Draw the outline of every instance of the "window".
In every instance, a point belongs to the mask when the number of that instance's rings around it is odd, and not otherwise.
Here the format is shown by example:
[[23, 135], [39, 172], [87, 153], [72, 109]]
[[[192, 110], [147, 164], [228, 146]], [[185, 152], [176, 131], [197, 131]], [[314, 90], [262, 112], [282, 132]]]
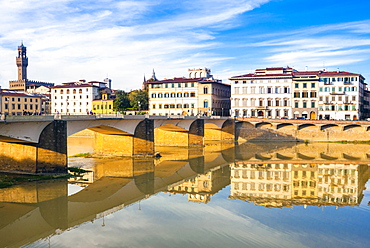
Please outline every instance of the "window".
[[311, 83], [311, 88], [315, 88], [315, 83]]
[[194, 87], [194, 83], [191, 83], [191, 87]]
[[302, 97], [304, 98], [308, 98], [308, 92], [302, 92]]
[[239, 94], [239, 87], [235, 87], [234, 90], [235, 94]]
[[299, 84], [297, 83], [295, 83], [295, 88], [299, 88]]
[[280, 99], [276, 99], [275, 102], [275, 106], [279, 106], [280, 101], [278, 100]]
[[171, 87], [174, 88], [175, 86], [174, 82], [173, 84], [172, 82]]
[[73, 94], [76, 94], [77, 93], [76, 89], [73, 89]]
[[62, 88], [60, 91], [60, 94], [64, 94], [64, 92]]
[[[208, 94], [208, 87], [204, 87], [203, 89], [203, 93], [206, 94]], [[240, 88], [235, 88], [235, 90], [238, 89]], [[236, 94], [238, 94], [237, 92]]]
[[303, 108], [307, 108], [307, 102], [303, 102]]
[[181, 83], [178, 83], [178, 87], [180, 88], [181, 87]]
[[184, 93], [184, 97], [189, 97], [189, 93], [185, 92], [187, 93]]
[[152, 98], [156, 98], [156, 94], [154, 93], [152, 94], [151, 95]]
[[311, 108], [315, 108], [315, 102], [313, 100], [311, 103]]
[[162, 109], [162, 104], [159, 104], [159, 109]]
[[177, 104], [176, 108], [180, 108], [181, 109], [182, 108], [182, 104]]
[[312, 98], [317, 96], [316, 93], [317, 92], [310, 92], [310, 97]]
[[70, 90], [68, 88], [66, 91], [66, 94], [70, 94]]
[[190, 95], [190, 97], [195, 97], [195, 93], [193, 92], [191, 92]]
[[303, 88], [307, 88], [307, 83], [303, 83]]
[[268, 94], [272, 93], [272, 88], [270, 87], [267, 88], [267, 93], [270, 93]]
[[177, 97], [182, 97], [182, 93], [177, 93]]
[[294, 98], [299, 98], [300, 96], [300, 92], [294, 92]]
[[295, 108], [298, 108], [299, 106], [299, 102], [295, 102]]

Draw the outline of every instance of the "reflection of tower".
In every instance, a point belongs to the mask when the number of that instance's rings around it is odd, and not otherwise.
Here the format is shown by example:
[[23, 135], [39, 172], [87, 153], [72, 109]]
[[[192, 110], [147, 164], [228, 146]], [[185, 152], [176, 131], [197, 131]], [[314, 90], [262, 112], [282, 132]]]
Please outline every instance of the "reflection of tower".
[[22, 46], [18, 46], [18, 57], [16, 57], [16, 62], [18, 69], [18, 80], [27, 80], [27, 74], [28, 58], [26, 52], [26, 48], [23, 44], [23, 41], [21, 45]]

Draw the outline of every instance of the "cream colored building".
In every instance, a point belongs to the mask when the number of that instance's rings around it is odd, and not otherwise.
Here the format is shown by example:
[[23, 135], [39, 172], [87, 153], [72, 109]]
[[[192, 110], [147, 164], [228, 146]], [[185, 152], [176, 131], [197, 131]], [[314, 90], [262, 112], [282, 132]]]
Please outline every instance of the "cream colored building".
[[41, 96], [31, 94], [27, 93], [10, 91], [5, 90], [1, 90], [1, 113], [7, 115], [34, 115], [39, 114], [42, 110], [42, 103]]
[[189, 69], [188, 72], [189, 77], [185, 79], [185, 77], [146, 82], [149, 92], [149, 115], [200, 115], [209, 116], [213, 115], [222, 116], [228, 116], [230, 107], [230, 85], [226, 84], [223, 84], [221, 80], [214, 79], [210, 73], [210, 69], [206, 68], [202, 69]]
[[236, 76], [230, 78], [232, 90], [231, 103], [231, 108], [232, 116], [239, 117], [279, 118], [291, 118], [293, 117], [291, 105], [291, 88], [294, 69], [290, 68], [274, 67], [275, 68], [257, 69], [252, 73]]

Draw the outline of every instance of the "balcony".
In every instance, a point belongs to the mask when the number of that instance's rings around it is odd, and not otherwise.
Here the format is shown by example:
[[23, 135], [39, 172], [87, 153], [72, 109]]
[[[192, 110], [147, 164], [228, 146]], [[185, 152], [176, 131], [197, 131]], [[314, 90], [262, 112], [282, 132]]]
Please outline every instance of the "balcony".
[[330, 95], [345, 95], [345, 92], [330, 92]]

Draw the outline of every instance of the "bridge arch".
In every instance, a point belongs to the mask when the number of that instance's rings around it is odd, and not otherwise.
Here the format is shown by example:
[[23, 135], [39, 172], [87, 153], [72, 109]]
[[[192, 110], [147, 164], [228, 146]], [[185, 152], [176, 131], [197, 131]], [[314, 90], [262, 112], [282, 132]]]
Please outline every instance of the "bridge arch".
[[322, 131], [327, 129], [335, 127], [340, 127], [336, 124], [324, 124], [326, 125], [322, 125], [320, 128], [321, 131], [322, 129]]
[[315, 124], [307, 123], [308, 124], [304, 124], [298, 125], [298, 130], [301, 130], [307, 128], [314, 128], [317, 126]]
[[362, 131], [362, 126], [358, 124], [350, 124], [352, 125], [347, 125], [343, 127], [343, 131], [345, 131], [353, 129], [361, 129]]
[[234, 140], [235, 138], [235, 123], [233, 119], [222, 119], [218, 120], [212, 119], [205, 119], [204, 122], [204, 139], [207, 140]]
[[267, 127], [265, 128], [269, 127], [271, 128], [272, 127], [273, 127], [272, 123], [266, 122], [260, 122], [255, 124], [255, 128], [260, 128]]
[[280, 129], [286, 127], [294, 127], [294, 124], [290, 123], [280, 123], [282, 124], [278, 124], [276, 127], [276, 129]]
[[154, 133], [155, 141], [156, 145], [169, 146], [193, 146], [204, 145], [204, 119], [154, 119]]

